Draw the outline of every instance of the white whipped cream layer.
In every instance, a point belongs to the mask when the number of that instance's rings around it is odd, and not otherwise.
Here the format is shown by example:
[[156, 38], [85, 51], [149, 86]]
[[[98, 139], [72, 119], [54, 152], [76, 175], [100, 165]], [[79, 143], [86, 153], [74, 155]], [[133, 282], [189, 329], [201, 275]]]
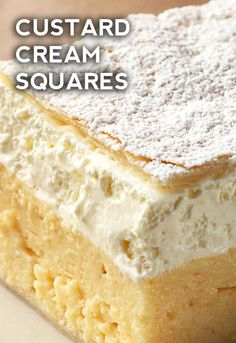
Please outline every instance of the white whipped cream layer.
[[64, 225], [80, 232], [98, 248], [107, 254], [120, 269], [124, 273], [134, 280], [152, 278], [196, 258], [210, 256], [226, 252], [236, 246], [236, 171], [220, 179], [204, 181], [193, 189], [175, 192], [157, 188], [126, 166], [109, 156], [100, 149], [93, 146], [86, 137], [80, 136], [76, 130], [69, 126], [64, 126], [47, 118], [43, 111], [30, 98], [17, 93], [2, 82], [0, 86], [0, 162], [11, 173], [33, 190], [38, 198], [50, 204], [62, 219]]

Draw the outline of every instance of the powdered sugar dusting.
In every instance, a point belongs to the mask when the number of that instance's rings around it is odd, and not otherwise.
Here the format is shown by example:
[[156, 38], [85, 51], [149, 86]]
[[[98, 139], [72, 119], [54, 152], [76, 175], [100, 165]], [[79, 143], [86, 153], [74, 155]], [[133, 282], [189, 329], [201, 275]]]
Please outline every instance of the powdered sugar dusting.
[[[73, 92], [38, 93], [47, 104], [65, 112], [68, 116], [81, 119], [86, 125], [89, 132], [97, 137], [112, 149], [122, 149], [137, 156], [145, 157], [146, 160], [135, 162], [146, 172], [164, 182], [171, 178], [177, 173], [186, 173], [188, 169], [216, 160], [223, 156], [231, 158], [236, 155], [236, 17], [236, 0], [214, 0], [203, 6], [170, 10], [157, 17], [152, 15], [133, 15], [129, 17], [132, 25], [132, 31], [126, 39], [103, 40], [104, 58], [103, 66], [112, 70], [124, 69], [129, 73], [130, 87], [126, 92], [99, 93], [95, 92], [81, 93]], [[3, 68], [7, 72], [12, 73], [14, 69], [13, 64], [7, 63]], [[110, 139], [110, 135], [116, 137], [117, 141]]]

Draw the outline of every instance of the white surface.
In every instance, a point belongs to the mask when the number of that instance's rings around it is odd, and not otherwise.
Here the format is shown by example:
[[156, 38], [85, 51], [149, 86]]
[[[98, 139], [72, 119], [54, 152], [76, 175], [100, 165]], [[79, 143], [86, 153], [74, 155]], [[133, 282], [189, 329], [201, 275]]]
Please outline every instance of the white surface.
[[99, 149], [92, 149], [86, 138], [81, 137], [71, 128], [54, 124], [42, 115], [42, 109], [33, 102], [12, 89], [0, 79], [0, 162], [8, 171], [29, 188], [38, 199], [48, 204], [62, 220], [62, 226], [79, 231], [96, 247], [105, 252], [121, 271], [133, 280], [148, 279], [179, 266], [195, 258], [206, 257], [223, 253], [236, 246], [236, 219], [235, 215], [236, 203], [236, 171], [219, 179], [209, 179], [196, 185], [194, 191], [187, 190], [172, 192], [155, 187], [119, 162], [110, 158]]
[[[235, 31], [236, 11], [235, 0], [215, 0], [201, 6], [169, 10], [157, 17], [150, 15], [134, 15], [128, 17], [131, 22], [132, 29], [127, 38], [98, 40], [102, 53], [102, 63], [91, 65], [57, 64], [39, 64], [29, 63], [25, 64], [8, 62], [1, 64], [1, 69], [11, 76], [21, 72], [32, 73], [43, 71], [45, 75], [50, 72], [71, 74], [76, 71], [81, 80], [80, 74], [85, 72], [118, 71], [123, 70], [129, 74], [129, 88], [124, 92], [58, 92], [38, 92], [37, 96], [43, 99], [46, 107], [52, 106], [72, 118], [79, 119], [79, 125], [86, 126], [90, 133], [115, 150], [120, 148], [137, 156], [146, 157], [147, 160], [131, 158], [131, 162], [136, 164], [146, 172], [167, 185], [174, 177], [194, 172], [192, 168], [203, 164], [219, 161], [222, 156], [229, 158], [236, 155], [235, 94], [236, 53], [235, 46]], [[93, 40], [88, 37], [76, 44], [79, 51], [82, 45], [91, 46]]]
[[1, 285], [0, 286], [0, 321], [1, 325], [0, 336], [0, 343], [12, 343], [14, 342], [21, 343], [71, 343], [72, 342], [61, 334], [35, 311], [21, 300]]

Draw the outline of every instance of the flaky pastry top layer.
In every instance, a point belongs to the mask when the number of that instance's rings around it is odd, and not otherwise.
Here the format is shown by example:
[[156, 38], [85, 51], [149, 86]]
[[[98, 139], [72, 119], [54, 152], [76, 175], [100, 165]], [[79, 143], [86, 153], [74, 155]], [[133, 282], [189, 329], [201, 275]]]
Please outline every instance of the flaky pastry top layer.
[[[101, 68], [114, 71], [125, 70], [129, 76], [129, 89], [123, 92], [99, 92], [95, 91], [83, 92], [41, 92], [35, 94], [46, 107], [53, 108], [107, 147], [123, 155], [140, 169], [163, 184], [206, 171], [235, 162], [236, 152], [236, 7], [236, 0], [214, 0], [203, 6], [194, 6], [169, 10], [158, 16], [141, 14], [128, 16], [132, 29], [128, 37], [121, 39], [102, 39], [100, 42], [104, 57]], [[12, 61], [2, 63], [0, 70], [9, 75], [14, 75], [21, 66]], [[60, 70], [61, 66], [42, 66], [47, 70]], [[31, 65], [28, 69], [38, 68]]]

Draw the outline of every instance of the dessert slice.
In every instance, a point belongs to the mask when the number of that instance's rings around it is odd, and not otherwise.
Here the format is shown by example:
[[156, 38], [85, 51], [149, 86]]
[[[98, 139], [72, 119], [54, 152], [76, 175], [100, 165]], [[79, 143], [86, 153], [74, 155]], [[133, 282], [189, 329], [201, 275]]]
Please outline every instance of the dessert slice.
[[22, 67], [13, 62], [2, 62], [0, 80], [0, 277], [3, 283], [26, 299], [57, 325], [77, 341], [101, 343], [236, 343], [236, 123], [235, 100], [236, 72], [235, 31], [236, 9], [234, 0], [215, 0], [203, 6], [171, 10], [159, 16], [141, 15], [130, 16], [132, 32], [126, 40], [103, 41], [103, 47], [107, 65], [117, 68], [127, 67], [131, 85], [126, 92], [113, 93], [40, 92], [17, 92], [14, 86], [14, 74]]

